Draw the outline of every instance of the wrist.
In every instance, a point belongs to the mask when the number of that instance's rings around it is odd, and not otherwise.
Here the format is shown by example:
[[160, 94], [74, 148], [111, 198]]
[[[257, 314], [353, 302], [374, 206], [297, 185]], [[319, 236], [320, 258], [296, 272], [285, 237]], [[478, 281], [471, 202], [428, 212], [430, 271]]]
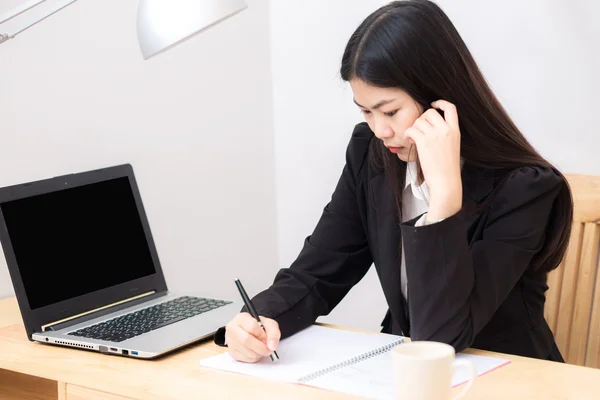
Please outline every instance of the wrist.
[[445, 219], [459, 212], [462, 207], [462, 192], [454, 193], [438, 194], [436, 197], [433, 193], [431, 196], [430, 202], [426, 218], [427, 222], [437, 221]]
[[425, 225], [433, 224], [444, 220], [456, 214], [460, 211], [461, 207], [455, 208], [447, 208], [438, 210], [434, 210], [428, 211], [425, 220]]

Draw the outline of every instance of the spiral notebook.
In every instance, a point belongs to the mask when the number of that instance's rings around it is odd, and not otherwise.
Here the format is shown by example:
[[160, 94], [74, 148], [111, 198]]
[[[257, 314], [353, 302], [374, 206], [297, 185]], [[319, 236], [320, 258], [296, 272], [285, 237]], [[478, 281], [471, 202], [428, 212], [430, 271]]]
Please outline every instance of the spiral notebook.
[[[201, 366], [264, 378], [303, 384], [365, 397], [380, 399], [395, 399], [393, 368], [391, 350], [405, 341], [403, 337], [385, 334], [368, 334], [329, 328], [314, 325], [282, 341], [277, 350], [280, 357], [280, 361], [272, 362], [268, 356], [255, 364], [237, 362], [227, 353], [201, 360]], [[472, 355], [458, 354], [457, 358], [468, 358], [474, 363], [479, 374], [485, 373], [506, 363], [506, 360]], [[458, 369], [453, 378], [453, 385], [461, 384], [470, 378]]]

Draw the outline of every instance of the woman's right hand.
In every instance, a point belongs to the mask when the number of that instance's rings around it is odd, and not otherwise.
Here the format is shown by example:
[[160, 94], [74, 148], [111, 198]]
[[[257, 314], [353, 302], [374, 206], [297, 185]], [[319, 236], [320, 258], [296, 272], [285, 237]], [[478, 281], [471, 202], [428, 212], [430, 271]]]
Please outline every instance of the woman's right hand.
[[268, 356], [277, 348], [281, 334], [279, 329], [279, 325], [275, 320], [261, 316], [260, 317], [265, 330], [260, 327], [256, 319], [252, 317], [249, 313], [243, 312], [234, 317], [226, 326], [225, 339], [229, 352], [234, 359], [241, 362], [254, 363], [258, 361], [264, 356]]

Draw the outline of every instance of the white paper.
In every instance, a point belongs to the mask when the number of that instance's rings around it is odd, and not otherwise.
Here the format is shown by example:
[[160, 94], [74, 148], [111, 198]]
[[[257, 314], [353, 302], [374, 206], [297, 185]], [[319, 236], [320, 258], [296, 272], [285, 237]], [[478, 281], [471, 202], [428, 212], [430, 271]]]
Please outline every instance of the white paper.
[[[387, 352], [377, 356], [327, 374], [307, 383], [313, 386], [368, 398], [385, 400], [397, 399], [395, 391], [393, 362], [391, 352]], [[456, 359], [467, 359], [474, 364], [479, 376], [508, 363], [508, 360], [460, 353], [456, 355]], [[467, 369], [460, 368], [453, 374], [451, 385], [456, 386], [468, 381], [471, 377]]]
[[282, 340], [277, 350], [280, 360], [276, 362], [272, 362], [269, 357], [264, 357], [260, 362], [253, 364], [244, 363], [235, 361], [228, 353], [201, 360], [202, 366], [266, 378], [290, 382], [297, 382], [300, 378], [320, 370], [345, 361], [351, 358], [399, 340], [399, 336], [384, 334], [368, 334], [329, 328], [314, 325], [286, 339]]
[[363, 397], [377, 399], [396, 399], [395, 392], [393, 364], [391, 352], [387, 352], [346, 367], [327, 374], [307, 383], [312, 386]]
[[[202, 366], [270, 379], [297, 383], [302, 377], [340, 363], [378, 348], [389, 345], [401, 337], [390, 335], [358, 333], [316, 326], [312, 326], [281, 342], [277, 351], [280, 357], [280, 361], [272, 362], [268, 356], [255, 364], [236, 362], [228, 353], [201, 360]], [[374, 399], [395, 399], [394, 371], [391, 351], [389, 351], [333, 371], [304, 383], [321, 388]], [[456, 355], [456, 359], [466, 359], [473, 362], [479, 376], [509, 362], [507, 360], [461, 353]], [[459, 367], [452, 379], [452, 386], [460, 385], [470, 378], [468, 371]]]
[[[478, 376], [480, 376], [501, 366], [509, 363], [509, 361], [504, 359], [460, 353], [455, 356], [456, 360], [463, 359], [471, 361], [475, 366]], [[452, 384], [453, 387], [466, 382], [470, 379], [470, 375], [465, 368], [458, 368], [453, 375]]]

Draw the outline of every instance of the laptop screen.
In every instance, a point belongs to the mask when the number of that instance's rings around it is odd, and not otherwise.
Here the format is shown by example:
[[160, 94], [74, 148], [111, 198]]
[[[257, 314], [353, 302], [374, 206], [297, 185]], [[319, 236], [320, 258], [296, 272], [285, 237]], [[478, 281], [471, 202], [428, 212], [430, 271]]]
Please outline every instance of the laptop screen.
[[114, 179], [7, 202], [0, 205], [6, 224], [27, 297], [32, 310], [150, 275], [156, 272], [128, 177]]

